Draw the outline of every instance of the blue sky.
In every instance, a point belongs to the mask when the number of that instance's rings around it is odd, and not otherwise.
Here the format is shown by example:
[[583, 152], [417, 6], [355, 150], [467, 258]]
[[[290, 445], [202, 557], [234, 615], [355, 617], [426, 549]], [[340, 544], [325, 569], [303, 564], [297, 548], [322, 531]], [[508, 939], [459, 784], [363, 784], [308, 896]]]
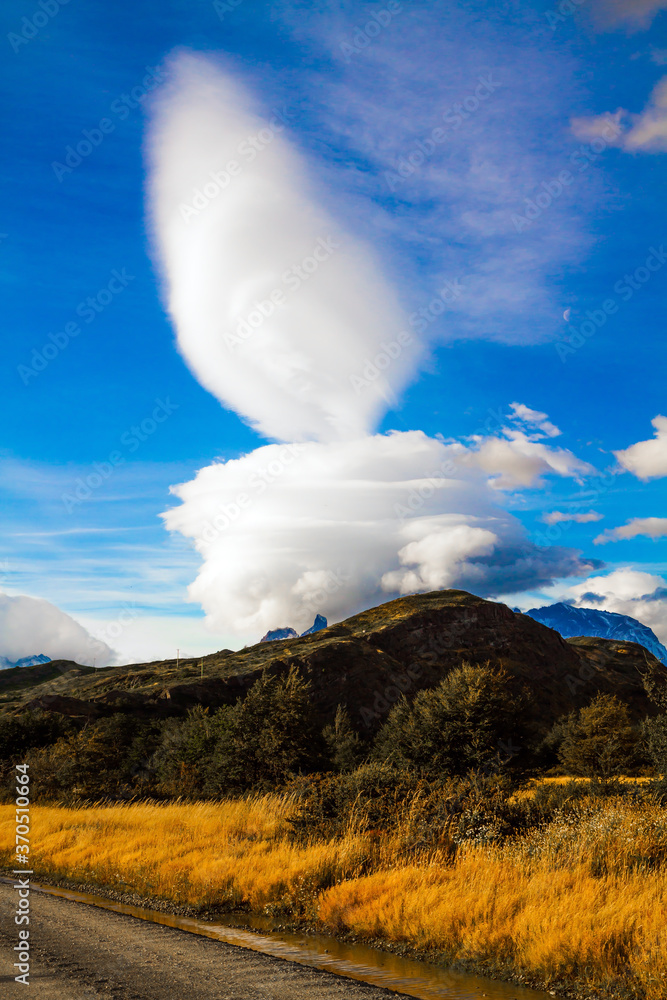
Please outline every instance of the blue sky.
[[[417, 431], [462, 451], [464, 467], [476, 469], [455, 511], [429, 511], [431, 517], [476, 516], [475, 531], [491, 531], [491, 494], [528, 545], [558, 545], [582, 553], [579, 571], [568, 557], [518, 592], [499, 575], [510, 550], [481, 576], [469, 569], [491, 561], [489, 536], [466, 537], [468, 563], [442, 535], [442, 567], [427, 564], [415, 549], [378, 557], [375, 583], [342, 583], [326, 609], [332, 618], [394, 594], [385, 577], [418, 562], [417, 581], [465, 585], [524, 607], [592, 592], [579, 587], [592, 577], [599, 606], [643, 616], [665, 638], [667, 614], [660, 592], [665, 560], [665, 438], [629, 469], [613, 453], [653, 439], [655, 417], [665, 413], [664, 291], [667, 267], [667, 207], [663, 196], [667, 126], [657, 90], [667, 74], [666, 3], [601, 0], [564, 4], [485, 2], [388, 4], [208, 3], [39, 4], [12, 0], [2, 10], [3, 205], [0, 252], [6, 343], [0, 397], [3, 409], [1, 591], [50, 601], [107, 643], [124, 659], [166, 655], [178, 646], [193, 654], [252, 640], [271, 615], [309, 615], [313, 607], [267, 598], [254, 607], [243, 572], [244, 547], [275, 535], [230, 530], [214, 553], [199, 540], [194, 486], [166, 530], [160, 515], [179, 503], [169, 489], [218, 464], [259, 454], [271, 442], [319, 439], [302, 418], [300, 438], [257, 410], [259, 389], [231, 405], [226, 375], [212, 363], [209, 382], [203, 334], [195, 328], [195, 298], [217, 287], [213, 263], [198, 292], [179, 283], [187, 265], [185, 244], [174, 248], [169, 272], [166, 223], [151, 220], [146, 200], [184, 155], [168, 116], [187, 81], [176, 66], [188, 53], [248, 97], [260, 125], [279, 112], [285, 127], [257, 169], [269, 175], [278, 143], [309, 180], [304, 213], [334, 221], [375, 283], [364, 308], [400, 314], [419, 342], [413, 358], [392, 368], [394, 394], [364, 422], [364, 434]], [[332, 572], [330, 556], [314, 543], [305, 555], [295, 523], [288, 556], [302, 575], [281, 580], [276, 547], [267, 566], [255, 563], [264, 588], [302, 593], [303, 574]], [[366, 316], [341, 267], [338, 285], [308, 292], [315, 340], [329, 301], [351, 300], [350, 315]], [[601, 518], [549, 527], [541, 518], [569, 506]], [[647, 530], [595, 545], [600, 533], [653, 518]], [[545, 415], [562, 433], [541, 432], [536, 417], [517, 423], [515, 402]], [[557, 472], [534, 447], [565, 450], [575, 458]], [[237, 628], [223, 610], [240, 588], [246, 593]], [[271, 180], [279, 197], [298, 197], [277, 165]], [[231, 214], [215, 215], [215, 240], [230, 239]], [[253, 217], [254, 230], [278, 248], [280, 234]], [[221, 497], [236, 496], [239, 486], [210, 474]], [[322, 452], [327, 475], [350, 460]], [[168, 301], [181, 287], [187, 301], [179, 313]], [[249, 273], [255, 265], [252, 245], [239, 252]], [[517, 473], [515, 448], [535, 466]], [[417, 526], [402, 542], [426, 545]], [[457, 289], [440, 312], [441, 289]], [[85, 156], [65, 158], [83, 139]], [[313, 531], [312, 509], [299, 511]], [[396, 592], [411, 589], [405, 573]], [[150, 168], [150, 134], [157, 164]]]

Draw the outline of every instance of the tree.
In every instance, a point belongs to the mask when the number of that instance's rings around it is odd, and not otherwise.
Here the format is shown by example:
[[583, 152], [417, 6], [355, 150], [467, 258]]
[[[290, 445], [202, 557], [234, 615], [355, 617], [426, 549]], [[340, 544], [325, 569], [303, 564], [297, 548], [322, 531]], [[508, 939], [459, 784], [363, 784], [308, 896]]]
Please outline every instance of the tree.
[[253, 787], [274, 787], [283, 783], [291, 774], [312, 768], [322, 755], [321, 739], [316, 728], [310, 694], [310, 685], [302, 679], [297, 669], [293, 667], [285, 677], [273, 677], [266, 673], [253, 685], [245, 697], [223, 715], [216, 713], [216, 740], [211, 762], [211, 772], [207, 789], [214, 793]]
[[339, 704], [333, 724], [327, 725], [322, 732], [327, 748], [329, 760], [335, 771], [342, 772], [353, 771], [360, 762], [364, 752], [364, 748], [358, 734], [353, 727], [348, 712]]
[[576, 713], [572, 713], [562, 725], [562, 739], [558, 752], [559, 761], [569, 774], [600, 779], [606, 781], [631, 769], [637, 763], [638, 734], [633, 726], [626, 706], [614, 695], [598, 694], [591, 702]]
[[405, 697], [396, 705], [376, 738], [373, 756], [399, 767], [416, 768], [427, 777], [436, 778], [445, 775], [460, 775], [472, 770], [499, 771], [526, 741], [526, 718], [527, 700], [524, 694], [513, 689], [511, 678], [503, 670], [495, 670], [488, 665], [472, 665], [465, 663], [451, 672], [435, 689], [421, 691], [410, 704]]

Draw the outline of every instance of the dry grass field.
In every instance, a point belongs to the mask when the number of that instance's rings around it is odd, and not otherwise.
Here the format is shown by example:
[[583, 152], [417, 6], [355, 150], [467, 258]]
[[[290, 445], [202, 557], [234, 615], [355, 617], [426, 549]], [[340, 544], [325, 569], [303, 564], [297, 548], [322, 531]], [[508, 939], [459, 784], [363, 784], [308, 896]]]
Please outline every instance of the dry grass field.
[[[389, 836], [350, 831], [335, 840], [295, 844], [286, 820], [293, 803], [279, 796], [267, 795], [216, 803], [134, 804], [81, 808], [39, 806], [31, 811], [34, 876], [59, 875], [207, 908], [241, 907], [308, 920], [328, 930], [404, 942], [477, 967], [536, 977], [548, 984], [576, 983], [585, 997], [591, 994], [664, 1000], [667, 995], [667, 810], [649, 801], [583, 799], [573, 812], [498, 845], [460, 845], [453, 854], [447, 843], [422, 854], [406, 853], [401, 831]], [[0, 805], [0, 863], [10, 867], [14, 835], [13, 807]]]

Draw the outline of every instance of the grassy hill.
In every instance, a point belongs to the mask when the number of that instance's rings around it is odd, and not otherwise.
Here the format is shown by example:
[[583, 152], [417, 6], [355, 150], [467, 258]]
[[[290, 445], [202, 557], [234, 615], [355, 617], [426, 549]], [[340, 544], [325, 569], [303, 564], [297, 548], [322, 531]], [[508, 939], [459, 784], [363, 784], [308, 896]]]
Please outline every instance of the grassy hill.
[[585, 704], [599, 691], [619, 694], [637, 718], [652, 711], [641, 677], [648, 671], [667, 673], [654, 657], [637, 644], [590, 638], [563, 639], [557, 632], [501, 604], [460, 591], [450, 590], [401, 598], [363, 612], [310, 636], [256, 644], [236, 652], [225, 649], [198, 659], [167, 660], [95, 669], [64, 661], [4, 671], [0, 676], [0, 709], [15, 710], [29, 705], [75, 717], [96, 718], [119, 710], [145, 717], [181, 715], [197, 704], [218, 706], [235, 702], [265, 670], [274, 675], [284, 674], [294, 664], [311, 683], [314, 702], [322, 718], [331, 718], [338, 704], [346, 706], [356, 726], [374, 729], [403, 691], [410, 698], [420, 689], [433, 686], [464, 660], [503, 666], [521, 685], [528, 686], [538, 698], [541, 721], [548, 724], [562, 713]]

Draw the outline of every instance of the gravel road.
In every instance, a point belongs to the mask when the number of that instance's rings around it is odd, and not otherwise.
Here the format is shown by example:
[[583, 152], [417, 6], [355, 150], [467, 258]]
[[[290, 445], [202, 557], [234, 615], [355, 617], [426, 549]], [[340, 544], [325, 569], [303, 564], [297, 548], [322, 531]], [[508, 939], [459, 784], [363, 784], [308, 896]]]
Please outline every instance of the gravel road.
[[30, 895], [30, 939], [35, 948], [28, 987], [14, 981], [15, 946], [19, 937], [15, 923], [16, 893], [10, 885], [0, 883], [0, 994], [4, 1000], [29, 997], [37, 1000], [251, 1000], [385, 1000], [400, 995], [395, 993], [183, 931], [34, 891]]

